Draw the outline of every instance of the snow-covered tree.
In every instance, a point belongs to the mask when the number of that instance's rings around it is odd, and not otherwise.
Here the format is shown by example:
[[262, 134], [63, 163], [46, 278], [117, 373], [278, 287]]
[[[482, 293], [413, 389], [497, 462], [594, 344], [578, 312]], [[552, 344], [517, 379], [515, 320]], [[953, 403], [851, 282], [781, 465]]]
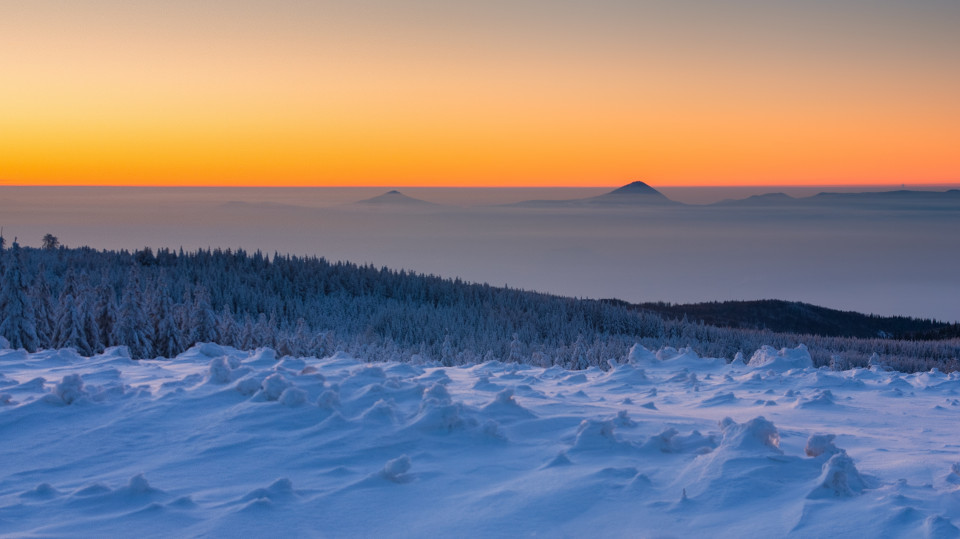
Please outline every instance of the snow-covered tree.
[[55, 327], [55, 337], [54, 346], [58, 348], [74, 348], [82, 355], [92, 355], [92, 347], [87, 338], [85, 327], [85, 318], [73, 295], [68, 293], [61, 302]]
[[135, 266], [131, 270], [121, 298], [112, 339], [116, 343], [128, 346], [132, 357], [137, 358], [146, 358], [151, 356], [152, 351], [151, 340], [147, 329], [148, 325], [147, 318], [143, 308], [143, 301], [139, 273]]
[[4, 336], [13, 348], [23, 348], [29, 351], [36, 350], [38, 339], [36, 331], [36, 320], [33, 305], [27, 293], [27, 280], [24, 275], [19, 244], [15, 240], [9, 253], [4, 253], [4, 257], [9, 257], [4, 273], [2, 287], [0, 287], [0, 336]]
[[55, 310], [53, 303], [53, 296], [49, 282], [45, 276], [45, 271], [42, 264], [39, 268], [29, 295], [35, 311], [37, 342], [38, 348], [49, 348], [54, 346]]

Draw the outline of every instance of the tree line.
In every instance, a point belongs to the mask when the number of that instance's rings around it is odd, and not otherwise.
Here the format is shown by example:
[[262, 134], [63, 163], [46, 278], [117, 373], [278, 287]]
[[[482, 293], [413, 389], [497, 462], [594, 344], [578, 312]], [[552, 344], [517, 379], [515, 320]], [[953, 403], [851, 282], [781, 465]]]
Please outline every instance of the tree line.
[[341, 350], [364, 360], [435, 361], [447, 366], [495, 359], [569, 368], [606, 367], [610, 359], [621, 360], [635, 342], [655, 351], [665, 346], [689, 347], [700, 355], [732, 359], [738, 352], [748, 357], [762, 345], [785, 347], [806, 343], [817, 365], [865, 366], [874, 355], [893, 368], [910, 371], [938, 368], [945, 371], [959, 370], [960, 339], [919, 342], [899, 339], [834, 337], [745, 328], [724, 328], [676, 318], [614, 302], [576, 299], [352, 263], [327, 261], [323, 258], [247, 252], [241, 249], [100, 251], [88, 247], [66, 248], [50, 237], [42, 249], [0, 244], [0, 332], [14, 347], [29, 350], [75, 348], [82, 356], [94, 355], [111, 346], [126, 345], [134, 358], [174, 357], [198, 342], [213, 342], [242, 349], [272, 347], [281, 354], [322, 357]]

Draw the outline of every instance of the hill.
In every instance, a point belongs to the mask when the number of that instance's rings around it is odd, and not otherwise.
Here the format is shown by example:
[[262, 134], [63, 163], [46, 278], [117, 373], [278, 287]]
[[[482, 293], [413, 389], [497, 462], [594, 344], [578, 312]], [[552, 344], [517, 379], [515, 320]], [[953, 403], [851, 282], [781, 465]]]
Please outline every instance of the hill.
[[437, 207], [439, 204], [408, 196], [397, 190], [392, 190], [375, 197], [358, 201], [354, 203], [355, 205], [368, 206], [386, 206], [401, 207], [418, 208]]
[[633, 307], [678, 319], [686, 318], [690, 321], [721, 327], [755, 329], [767, 329], [777, 332], [820, 335], [833, 337], [884, 338], [919, 340], [932, 340], [960, 337], [960, 324], [952, 324], [931, 320], [897, 316], [889, 317], [836, 310], [804, 303], [779, 300], [757, 300], [753, 301], [731, 301], [688, 304], [649, 303], [638, 304]]

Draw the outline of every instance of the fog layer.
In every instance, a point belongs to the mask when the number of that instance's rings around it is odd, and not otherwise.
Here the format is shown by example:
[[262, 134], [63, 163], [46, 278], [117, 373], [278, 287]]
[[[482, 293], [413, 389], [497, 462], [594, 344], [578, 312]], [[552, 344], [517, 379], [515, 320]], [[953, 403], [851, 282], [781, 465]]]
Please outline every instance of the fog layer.
[[543, 200], [588, 197], [604, 193], [603, 189], [522, 190], [402, 189], [405, 195], [440, 203], [436, 206], [351, 203], [382, 194], [387, 189], [77, 188], [0, 187], [0, 224], [8, 241], [17, 236], [25, 245], [38, 245], [44, 233], [54, 233], [65, 245], [99, 248], [234, 248], [325, 257], [572, 296], [647, 301], [691, 302], [715, 300], [780, 298], [869, 313], [960, 320], [960, 207], [956, 197], [901, 204], [895, 196], [880, 203], [855, 197], [824, 202], [660, 207], [646, 205], [546, 207], [481, 206], [531, 199]]

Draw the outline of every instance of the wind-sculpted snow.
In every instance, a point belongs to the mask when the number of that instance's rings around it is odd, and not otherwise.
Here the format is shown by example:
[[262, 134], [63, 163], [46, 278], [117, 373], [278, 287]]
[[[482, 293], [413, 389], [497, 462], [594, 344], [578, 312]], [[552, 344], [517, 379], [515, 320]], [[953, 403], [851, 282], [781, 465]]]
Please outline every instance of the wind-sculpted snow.
[[748, 362], [699, 357], [689, 349], [648, 350], [639, 345], [604, 369], [572, 371], [493, 361], [461, 367], [403, 363], [368, 363], [341, 353], [324, 358], [282, 356], [269, 348], [245, 352], [204, 342], [171, 359], [134, 361], [123, 346], [86, 359], [69, 350], [35, 352], [0, 349], [0, 536], [85, 537], [121, 536], [166, 537], [405, 536], [409, 537], [596, 536], [602, 537], [691, 536], [720, 537], [960, 537], [960, 459], [956, 428], [960, 405], [960, 375], [933, 371], [908, 375], [875, 368], [841, 371], [812, 368], [806, 349], [760, 349]]

